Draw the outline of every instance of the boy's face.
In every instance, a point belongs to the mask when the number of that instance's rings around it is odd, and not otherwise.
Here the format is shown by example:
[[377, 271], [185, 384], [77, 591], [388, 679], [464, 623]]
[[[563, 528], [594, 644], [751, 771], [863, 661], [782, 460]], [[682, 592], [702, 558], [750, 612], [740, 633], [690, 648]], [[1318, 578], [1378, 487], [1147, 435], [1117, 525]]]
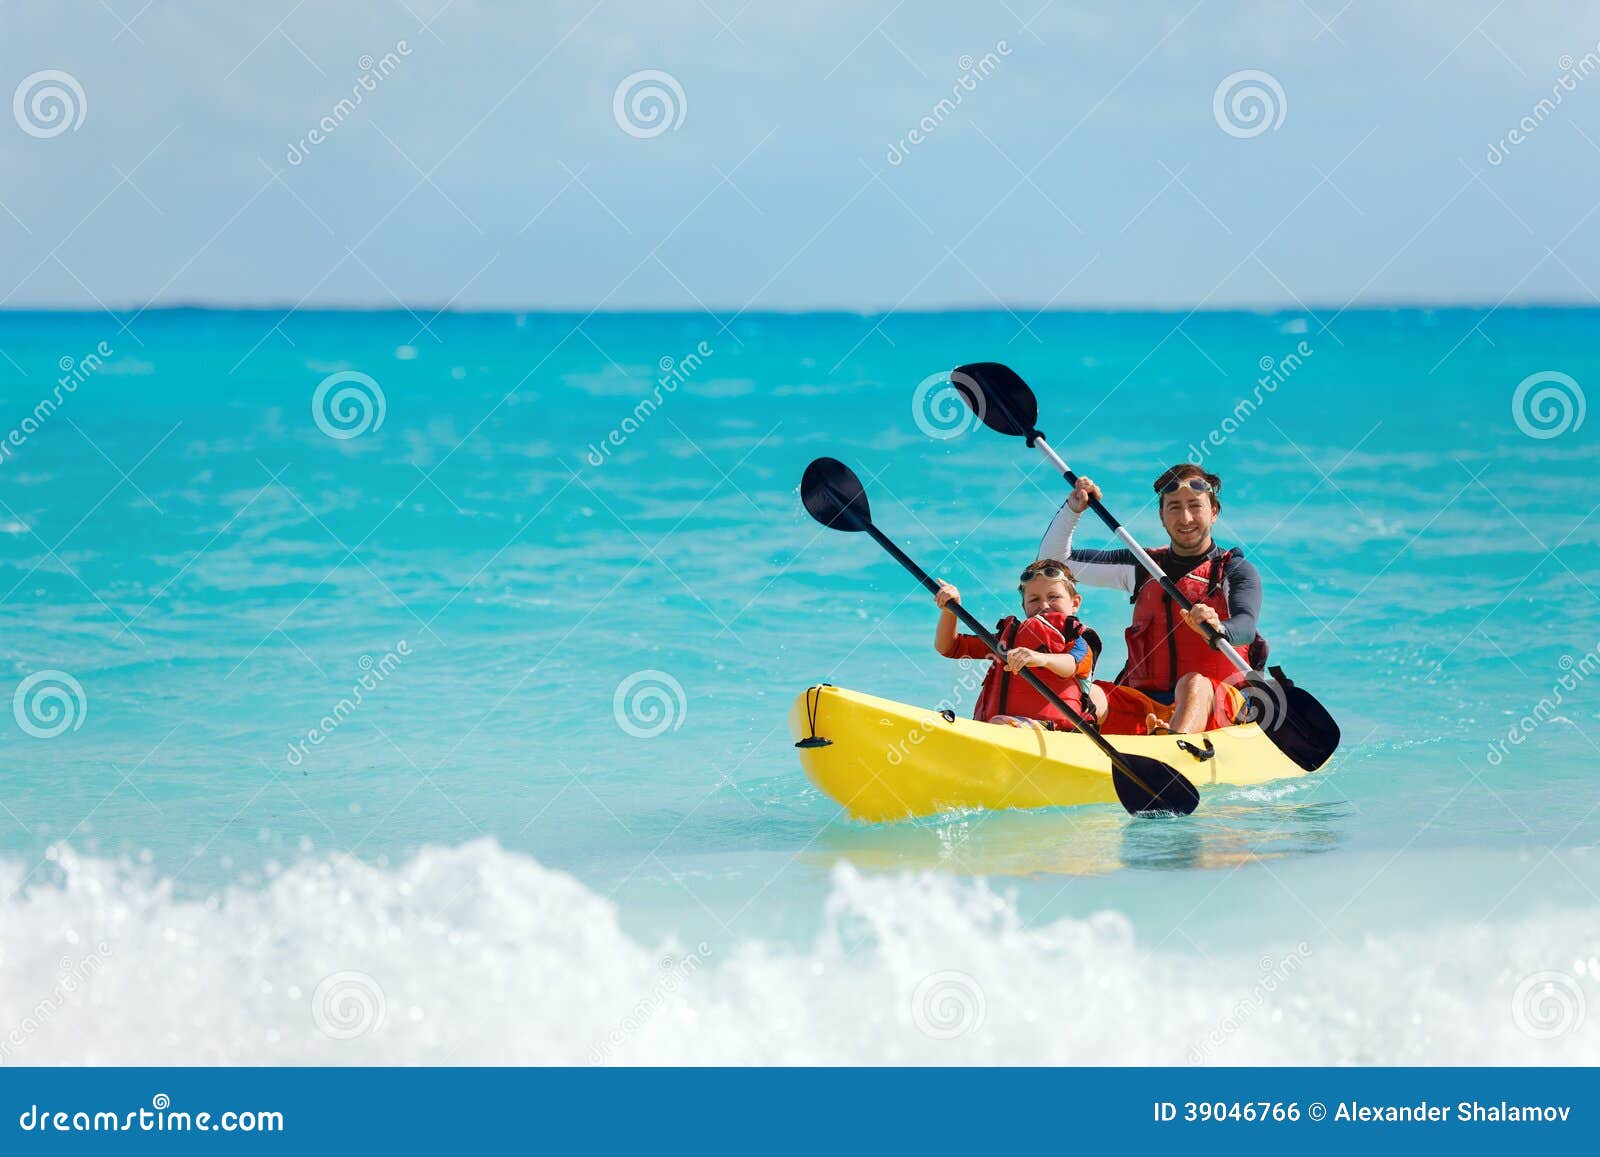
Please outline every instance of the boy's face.
[[1070, 591], [1063, 581], [1040, 576], [1023, 583], [1022, 602], [1025, 616], [1030, 617], [1043, 613], [1057, 613], [1075, 615], [1081, 603], [1080, 597]]

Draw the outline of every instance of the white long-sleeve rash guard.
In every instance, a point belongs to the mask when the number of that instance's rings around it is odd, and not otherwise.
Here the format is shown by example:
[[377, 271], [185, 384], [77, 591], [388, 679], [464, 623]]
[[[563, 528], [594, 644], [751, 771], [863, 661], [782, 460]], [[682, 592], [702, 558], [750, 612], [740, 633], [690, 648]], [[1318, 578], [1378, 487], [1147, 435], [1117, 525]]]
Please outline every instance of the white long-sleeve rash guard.
[[[1142, 567], [1132, 552], [1124, 548], [1108, 550], [1074, 549], [1072, 543], [1081, 515], [1064, 502], [1050, 524], [1041, 544], [1038, 558], [1052, 558], [1069, 563], [1076, 581], [1091, 586], [1120, 590], [1131, 595]], [[1262, 600], [1262, 585], [1259, 573], [1239, 552], [1229, 559], [1224, 572], [1224, 585], [1229, 613], [1225, 626], [1229, 640], [1239, 646], [1247, 646], [1256, 639]], [[1170, 553], [1162, 561], [1164, 571], [1174, 580], [1186, 575], [1206, 559], [1221, 556], [1225, 551], [1214, 543], [1211, 551], [1201, 556], [1185, 557]]]

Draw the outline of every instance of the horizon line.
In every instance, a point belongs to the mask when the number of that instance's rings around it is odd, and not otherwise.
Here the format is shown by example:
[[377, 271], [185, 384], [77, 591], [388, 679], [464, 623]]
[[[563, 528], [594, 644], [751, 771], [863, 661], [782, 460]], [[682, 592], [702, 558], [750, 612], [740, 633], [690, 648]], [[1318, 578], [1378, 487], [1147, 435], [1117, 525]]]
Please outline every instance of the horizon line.
[[1319, 313], [1489, 311], [1582, 311], [1600, 308], [1600, 300], [1555, 299], [1502, 302], [1409, 299], [1360, 303], [1280, 303], [1256, 305], [1083, 305], [1038, 307], [1027, 302], [906, 308], [865, 308], [831, 305], [791, 307], [671, 307], [497, 306], [477, 308], [423, 303], [370, 304], [330, 303], [313, 305], [282, 303], [235, 303], [205, 300], [110, 307], [95, 305], [0, 305], [0, 316], [37, 314], [76, 315], [136, 315], [181, 312], [318, 314], [400, 314], [528, 316], [847, 316], [865, 318], [900, 316], [946, 316], [952, 314], [1028, 314], [1033, 318], [1049, 315], [1161, 314], [1296, 314], [1315, 317]]

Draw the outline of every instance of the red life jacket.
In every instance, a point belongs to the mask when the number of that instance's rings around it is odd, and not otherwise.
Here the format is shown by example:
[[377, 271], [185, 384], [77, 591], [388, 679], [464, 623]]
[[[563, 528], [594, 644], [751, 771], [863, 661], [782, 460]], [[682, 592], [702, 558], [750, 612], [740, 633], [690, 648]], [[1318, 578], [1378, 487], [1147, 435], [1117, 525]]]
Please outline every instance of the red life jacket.
[[[1065, 730], [1071, 730], [1074, 724], [1018, 674], [1012, 674], [1000, 661], [992, 660], [972, 717], [986, 722], [1001, 714], [1048, 721]], [[994, 631], [1006, 648], [1023, 647], [1051, 654], [1068, 653], [1080, 636], [1087, 639], [1092, 656], [1097, 657], [1100, 649], [1098, 637], [1075, 617], [1054, 611], [1022, 619], [1011, 616], [999, 622]], [[1032, 671], [1069, 706], [1081, 714], [1087, 715], [1082, 688], [1077, 678], [1058, 676], [1039, 667]]]
[[[1193, 671], [1219, 680], [1234, 676], [1237, 669], [1224, 653], [1211, 647], [1203, 636], [1184, 624], [1181, 611], [1159, 584], [1141, 571], [1133, 595], [1133, 622], [1126, 632], [1128, 662], [1116, 682], [1144, 691], [1173, 692], [1179, 677]], [[1228, 561], [1240, 552], [1231, 550], [1201, 564], [1174, 583], [1192, 604], [1212, 606], [1223, 623], [1230, 618], [1224, 574]], [[1267, 648], [1264, 638], [1246, 647], [1235, 647], [1238, 654], [1256, 668], [1265, 665]], [[1168, 547], [1149, 551], [1158, 564], [1173, 553]]]

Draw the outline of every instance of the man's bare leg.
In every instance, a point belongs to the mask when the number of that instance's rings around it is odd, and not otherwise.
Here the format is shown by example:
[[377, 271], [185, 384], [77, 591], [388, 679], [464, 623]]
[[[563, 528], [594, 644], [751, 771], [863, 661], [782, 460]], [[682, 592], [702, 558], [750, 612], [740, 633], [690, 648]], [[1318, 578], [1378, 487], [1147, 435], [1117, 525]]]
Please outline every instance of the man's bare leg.
[[1174, 710], [1170, 726], [1173, 733], [1193, 733], [1205, 730], [1213, 709], [1214, 689], [1210, 679], [1198, 673], [1191, 672], [1179, 680], [1175, 691]]
[[1213, 709], [1214, 691], [1211, 680], [1200, 674], [1191, 672], [1179, 679], [1175, 691], [1173, 713], [1170, 722], [1163, 722], [1153, 712], [1147, 715], [1146, 727], [1153, 734], [1166, 732], [1186, 734], [1205, 730]]

